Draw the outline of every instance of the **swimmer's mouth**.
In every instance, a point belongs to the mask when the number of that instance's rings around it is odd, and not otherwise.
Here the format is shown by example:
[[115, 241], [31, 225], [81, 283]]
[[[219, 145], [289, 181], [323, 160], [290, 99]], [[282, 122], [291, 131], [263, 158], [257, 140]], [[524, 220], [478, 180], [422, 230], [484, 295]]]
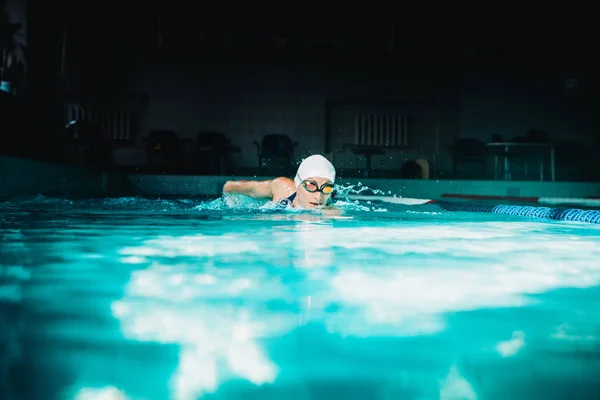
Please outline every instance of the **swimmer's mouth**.
[[311, 202], [310, 203], [311, 205], [315, 206], [319, 206], [323, 205], [321, 203]]

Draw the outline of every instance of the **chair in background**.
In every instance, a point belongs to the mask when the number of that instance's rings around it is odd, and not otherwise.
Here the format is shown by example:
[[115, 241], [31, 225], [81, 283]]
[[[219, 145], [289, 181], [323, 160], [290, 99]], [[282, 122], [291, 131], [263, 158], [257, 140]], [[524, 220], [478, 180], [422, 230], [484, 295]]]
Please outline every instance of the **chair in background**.
[[263, 168], [264, 164], [263, 161], [266, 160], [281, 159], [285, 161], [285, 167], [290, 168], [293, 158], [293, 153], [294, 149], [297, 145], [297, 143], [292, 141], [287, 135], [277, 134], [268, 134], [263, 137], [260, 144], [256, 141], [253, 143], [256, 145], [257, 149], [259, 168]]
[[450, 150], [453, 162], [453, 172], [456, 177], [459, 164], [476, 164], [480, 166], [483, 173], [486, 171], [486, 162], [488, 153], [488, 149], [483, 141], [473, 138], [462, 138], [456, 140], [453, 145], [450, 146]]
[[421, 172], [421, 179], [430, 179], [431, 175], [431, 167], [429, 161], [423, 158], [419, 158], [414, 161], [420, 166]]
[[421, 165], [414, 160], [410, 160], [402, 164], [400, 172], [400, 179], [421, 179], [423, 175], [423, 171], [422, 170]]
[[241, 153], [240, 148], [231, 144], [230, 140], [225, 137], [225, 135], [219, 132], [201, 132], [197, 134], [194, 162], [194, 168], [195, 172], [224, 175], [228, 169], [227, 160], [232, 153]]
[[151, 130], [147, 138], [144, 137], [147, 155], [147, 163], [149, 167], [161, 166], [170, 169], [179, 169], [183, 167], [185, 158], [183, 156], [182, 143], [178, 136], [174, 131], [168, 130]]
[[64, 139], [66, 143], [67, 156], [70, 162], [83, 166], [100, 167], [108, 167], [113, 164], [112, 151], [110, 143], [104, 130], [97, 124], [91, 121], [81, 121], [75, 120], [68, 123], [65, 129], [65, 135]]
[[430, 179], [430, 163], [426, 159], [422, 158], [415, 158], [417, 159], [408, 160], [402, 164], [399, 176], [402, 179]]

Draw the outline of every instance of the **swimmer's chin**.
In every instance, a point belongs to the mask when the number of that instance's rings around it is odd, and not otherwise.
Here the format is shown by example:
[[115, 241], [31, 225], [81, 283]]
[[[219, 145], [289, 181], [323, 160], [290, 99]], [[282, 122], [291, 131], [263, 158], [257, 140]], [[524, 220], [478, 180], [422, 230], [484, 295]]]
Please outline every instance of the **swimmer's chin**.
[[298, 204], [295, 208], [299, 209], [308, 210], [318, 210], [323, 209], [324, 206], [323, 205], [319, 203], [309, 202], [310, 203], [299, 205]]

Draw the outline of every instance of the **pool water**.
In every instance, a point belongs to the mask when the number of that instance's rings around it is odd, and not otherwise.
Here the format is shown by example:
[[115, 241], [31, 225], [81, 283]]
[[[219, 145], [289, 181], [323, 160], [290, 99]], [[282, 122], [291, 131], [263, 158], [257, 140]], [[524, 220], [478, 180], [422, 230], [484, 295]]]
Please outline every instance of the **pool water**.
[[600, 392], [600, 226], [481, 213], [447, 212], [434, 205], [414, 206], [368, 203], [340, 203], [341, 216], [302, 212], [273, 212], [247, 204], [233, 208], [222, 200], [124, 198], [72, 201], [39, 197], [0, 203], [0, 398], [7, 399], [418, 399], [598, 399]]

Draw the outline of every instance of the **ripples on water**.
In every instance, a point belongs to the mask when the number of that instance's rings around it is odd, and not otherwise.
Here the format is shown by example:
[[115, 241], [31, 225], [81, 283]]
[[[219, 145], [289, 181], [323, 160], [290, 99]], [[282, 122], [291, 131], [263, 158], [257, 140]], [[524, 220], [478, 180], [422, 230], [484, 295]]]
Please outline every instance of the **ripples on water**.
[[345, 214], [335, 218], [317, 213], [295, 212], [273, 213], [256, 203], [218, 200], [163, 200], [135, 198], [76, 201], [39, 198], [0, 203], [0, 339], [2, 399], [107, 398], [154, 399], [236, 398], [347, 399], [511, 399], [598, 398], [600, 370], [599, 339], [600, 228], [590, 225], [483, 214], [442, 212], [434, 205], [408, 207], [348, 202], [339, 204]]

